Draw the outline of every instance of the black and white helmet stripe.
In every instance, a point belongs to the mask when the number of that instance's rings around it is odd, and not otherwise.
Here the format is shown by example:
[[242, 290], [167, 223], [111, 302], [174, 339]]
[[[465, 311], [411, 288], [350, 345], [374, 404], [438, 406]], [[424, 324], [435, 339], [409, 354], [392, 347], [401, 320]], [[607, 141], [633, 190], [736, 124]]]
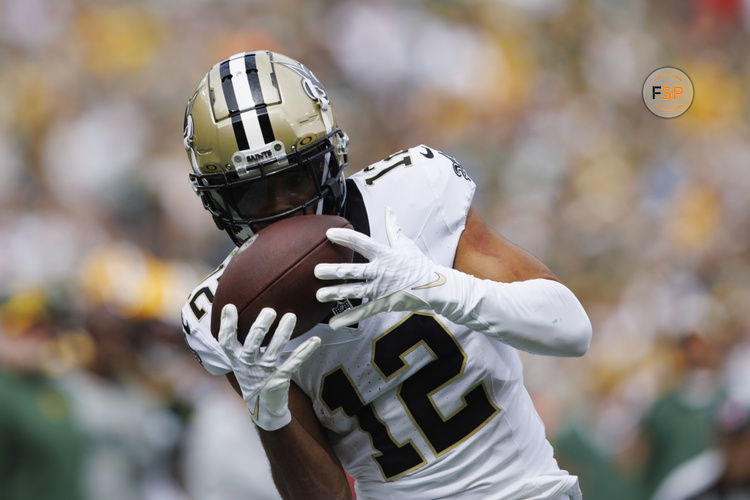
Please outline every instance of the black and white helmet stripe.
[[272, 126], [267, 111], [255, 65], [255, 54], [245, 54], [222, 62], [220, 69], [222, 88], [228, 110], [231, 116], [233, 128], [239, 151], [248, 149], [250, 145], [267, 144], [275, 140]]
[[244, 58], [245, 64], [245, 70], [253, 101], [255, 104], [255, 110], [263, 137], [264, 143], [268, 144], [275, 140], [274, 134], [270, 119], [268, 115], [266, 104], [262, 91], [256, 64], [256, 54], [250, 53], [246, 53]]

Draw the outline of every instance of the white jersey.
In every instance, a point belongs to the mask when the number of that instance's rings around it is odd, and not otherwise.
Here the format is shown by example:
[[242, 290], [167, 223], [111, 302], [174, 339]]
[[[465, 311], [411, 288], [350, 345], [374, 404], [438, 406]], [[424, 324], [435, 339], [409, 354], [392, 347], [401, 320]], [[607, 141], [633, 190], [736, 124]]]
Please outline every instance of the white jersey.
[[[293, 377], [294, 382], [310, 397], [316, 414], [344, 468], [356, 479], [358, 498], [558, 499], [577, 491], [577, 478], [559, 469], [545, 435], [543, 425], [524, 386], [520, 359], [516, 349], [429, 312], [384, 312], [369, 318], [352, 327], [334, 331], [322, 324], [288, 343], [287, 354], [312, 334], [321, 337], [321, 346]], [[348, 178], [347, 215], [354, 228], [386, 244], [385, 206], [391, 206], [403, 231], [433, 262], [451, 267], [476, 186], [454, 159], [423, 145], [396, 153]], [[210, 301], [225, 261], [217, 272], [196, 288], [182, 312], [187, 341], [210, 373], [226, 373], [230, 368], [210, 332]]]

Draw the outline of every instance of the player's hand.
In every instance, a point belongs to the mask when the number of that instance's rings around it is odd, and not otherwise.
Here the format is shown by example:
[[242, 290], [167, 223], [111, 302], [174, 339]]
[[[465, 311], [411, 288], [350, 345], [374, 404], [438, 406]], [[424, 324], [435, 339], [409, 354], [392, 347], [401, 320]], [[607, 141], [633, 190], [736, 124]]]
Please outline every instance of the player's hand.
[[330, 241], [349, 248], [367, 258], [370, 262], [358, 264], [318, 264], [315, 268], [315, 276], [321, 279], [350, 279], [363, 281], [320, 288], [315, 295], [321, 303], [345, 299], [361, 299], [366, 303], [333, 316], [328, 325], [334, 329], [353, 324], [375, 314], [386, 311], [438, 310], [438, 305], [426, 291], [445, 284], [447, 270], [442, 266], [438, 266], [425, 256], [415, 243], [402, 233], [392, 209], [386, 207], [386, 232], [389, 245], [384, 245], [361, 233], [345, 228], [331, 228], [325, 233]]
[[277, 368], [277, 362], [280, 354], [290, 339], [296, 323], [296, 316], [291, 313], [284, 314], [281, 319], [265, 352], [261, 351], [260, 344], [276, 318], [276, 312], [270, 308], [264, 308], [260, 313], [248, 332], [243, 345], [237, 339], [237, 325], [238, 315], [236, 307], [232, 304], [227, 304], [222, 310], [218, 340], [230, 363], [254, 422], [264, 430], [273, 431], [285, 426], [292, 420], [288, 407], [288, 394], [291, 376], [311, 355], [320, 346], [320, 338], [315, 336], [308, 339], [298, 346], [281, 366]]

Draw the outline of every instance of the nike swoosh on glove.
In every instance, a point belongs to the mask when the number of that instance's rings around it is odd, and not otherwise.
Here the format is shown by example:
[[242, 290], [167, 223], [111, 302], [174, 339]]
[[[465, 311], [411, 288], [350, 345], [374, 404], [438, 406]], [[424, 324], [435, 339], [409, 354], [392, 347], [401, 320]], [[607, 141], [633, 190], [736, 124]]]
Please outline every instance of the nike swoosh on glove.
[[277, 315], [272, 308], [263, 308], [249, 330], [243, 345], [237, 340], [237, 325], [238, 315], [236, 307], [232, 304], [228, 304], [222, 309], [218, 341], [227, 356], [253, 420], [261, 428], [268, 431], [276, 430], [287, 425], [291, 420], [291, 414], [288, 408], [288, 394], [291, 376], [312, 354], [320, 346], [320, 338], [316, 336], [311, 337], [298, 346], [281, 366], [277, 366], [279, 355], [289, 341], [296, 322], [296, 315], [287, 312], [281, 319], [265, 352], [261, 351], [260, 344], [272, 325]]
[[[335, 264], [318, 264], [315, 268], [315, 276], [321, 279], [351, 279], [364, 281], [320, 288], [315, 295], [320, 302], [327, 302], [346, 299], [361, 299], [366, 303], [333, 316], [328, 325], [334, 329], [353, 324], [380, 312], [391, 311], [439, 310], [423, 291], [444, 285], [448, 268], [436, 264], [423, 254], [416, 244], [402, 232], [390, 207], [386, 207], [385, 220], [389, 245], [384, 245], [366, 235], [347, 228], [331, 228], [326, 233], [328, 240], [353, 250], [368, 259], [369, 263]], [[449, 287], [445, 287], [444, 300], [449, 300]]]

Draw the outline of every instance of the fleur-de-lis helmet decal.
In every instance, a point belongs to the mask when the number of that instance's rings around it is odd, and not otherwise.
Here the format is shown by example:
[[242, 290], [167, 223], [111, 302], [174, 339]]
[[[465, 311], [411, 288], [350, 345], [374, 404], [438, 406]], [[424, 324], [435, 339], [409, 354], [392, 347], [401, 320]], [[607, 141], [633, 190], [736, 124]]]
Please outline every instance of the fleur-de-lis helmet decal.
[[306, 94], [314, 101], [318, 102], [322, 111], [327, 111], [330, 102], [326, 92], [322, 84], [307, 67], [300, 63], [297, 65], [284, 62], [275, 62], [290, 69], [301, 76], [301, 84]]

